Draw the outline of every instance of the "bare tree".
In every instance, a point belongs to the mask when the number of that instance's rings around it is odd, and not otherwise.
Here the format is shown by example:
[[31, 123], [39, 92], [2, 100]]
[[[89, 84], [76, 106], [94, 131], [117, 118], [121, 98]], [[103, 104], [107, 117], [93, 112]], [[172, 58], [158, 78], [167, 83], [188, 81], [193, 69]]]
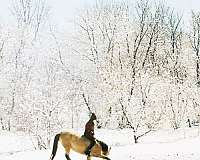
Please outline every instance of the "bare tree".
[[23, 31], [28, 28], [33, 29], [33, 40], [36, 40], [37, 36], [42, 24], [44, 23], [47, 18], [49, 13], [49, 9], [46, 3], [46, 0], [13, 0], [13, 3], [11, 11], [13, 15], [16, 19], [18, 28], [23, 28], [22, 31]]
[[172, 86], [174, 87], [169, 89], [170, 92], [166, 95], [169, 97], [166, 97], [168, 102], [168, 109], [166, 113], [169, 118], [171, 126], [173, 129], [177, 129], [181, 127], [182, 123], [185, 122], [185, 118], [188, 104], [188, 99], [187, 92], [182, 90], [184, 88], [181, 86]]
[[195, 66], [196, 74], [196, 79], [198, 86], [200, 83], [200, 12], [196, 12], [192, 11], [192, 30], [189, 35], [190, 43], [192, 47], [193, 51], [195, 54], [196, 68]]
[[[130, 88], [130, 96], [129, 100], [130, 100], [132, 95], [133, 95], [134, 85], [136, 73], [137, 67], [138, 69], [137, 62], [138, 58], [139, 50], [141, 47], [147, 33], [149, 27], [147, 23], [149, 14], [150, 11], [148, 10], [150, 9], [149, 2], [148, 0], [142, 1], [142, 0], [137, 3], [137, 9], [136, 7], [138, 21], [137, 28], [135, 35], [133, 47], [133, 51], [134, 52], [130, 53], [131, 67], [132, 68]], [[130, 45], [128, 45], [126, 46], [128, 47], [127, 50], [129, 53], [130, 49], [128, 49]], [[127, 43], [128, 44], [128, 40]]]
[[9, 111], [8, 116], [9, 114], [8, 125], [8, 130], [11, 130], [11, 122], [13, 117], [13, 113], [16, 111], [15, 108], [21, 106], [21, 103], [24, 103], [24, 95], [30, 84], [31, 78], [31, 72], [33, 68], [34, 63], [33, 59], [34, 55], [29, 55], [31, 54], [27, 51], [29, 47], [32, 47], [32, 40], [36, 39], [36, 37], [43, 21], [46, 16], [46, 7], [45, 3], [41, 1], [25, 0], [14, 0], [12, 6], [11, 11], [13, 15], [16, 19], [16, 24], [17, 28], [16, 29], [16, 34], [14, 31], [12, 37], [14, 37], [13, 44], [12, 54], [10, 56], [11, 62], [9, 67], [11, 67], [10, 71], [9, 71], [12, 76], [11, 78], [9, 75], [10, 83], [10, 106], [8, 110]]
[[137, 143], [138, 143], [139, 138], [140, 138], [146, 135], [154, 130], [159, 123], [162, 117], [162, 109], [160, 113], [156, 114], [157, 110], [158, 110], [155, 106], [151, 106], [149, 102], [150, 100], [149, 95], [150, 97], [150, 91], [152, 84], [149, 84], [145, 87], [141, 85], [140, 84], [139, 89], [141, 94], [140, 101], [139, 107], [135, 105], [129, 106], [132, 104], [126, 105], [125, 106], [126, 103], [121, 99], [119, 100], [120, 102], [121, 107], [123, 116], [124, 116], [126, 124], [126, 127], [131, 128], [133, 132], [134, 136], [134, 142]]
[[[145, 38], [147, 44], [145, 48], [146, 48], [144, 52], [144, 59], [142, 63], [142, 69], [143, 67], [146, 71], [148, 68], [153, 69], [157, 67], [159, 68], [159, 60], [157, 54], [159, 54], [160, 50], [159, 51], [158, 46], [160, 47], [164, 40], [164, 36], [165, 24], [168, 12], [168, 9], [164, 4], [160, 3], [159, 3], [154, 5], [156, 6], [152, 8], [154, 8], [155, 9], [151, 9], [151, 11], [148, 16], [148, 22], [146, 22], [148, 25], [148, 29], [147, 34]], [[157, 72], [159, 73], [160, 71], [158, 70]]]
[[166, 51], [166, 56], [167, 54], [166, 60], [167, 68], [169, 69], [170, 73], [170, 75], [175, 83], [183, 83], [186, 77], [187, 77], [187, 73], [186, 69], [181, 60], [181, 58], [183, 55], [183, 31], [181, 26], [182, 22], [182, 17], [172, 11], [171, 12], [168, 17], [167, 30], [167, 36], [166, 34], [167, 40], [167, 44], [168, 48]]

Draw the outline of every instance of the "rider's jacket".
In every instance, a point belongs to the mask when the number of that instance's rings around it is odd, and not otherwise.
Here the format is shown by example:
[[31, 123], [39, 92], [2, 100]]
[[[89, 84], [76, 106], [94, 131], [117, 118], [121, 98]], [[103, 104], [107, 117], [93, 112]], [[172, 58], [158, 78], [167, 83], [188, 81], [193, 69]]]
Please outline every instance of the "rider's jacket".
[[85, 136], [90, 139], [94, 139], [94, 123], [92, 119], [91, 119], [86, 123], [85, 128], [84, 136]]

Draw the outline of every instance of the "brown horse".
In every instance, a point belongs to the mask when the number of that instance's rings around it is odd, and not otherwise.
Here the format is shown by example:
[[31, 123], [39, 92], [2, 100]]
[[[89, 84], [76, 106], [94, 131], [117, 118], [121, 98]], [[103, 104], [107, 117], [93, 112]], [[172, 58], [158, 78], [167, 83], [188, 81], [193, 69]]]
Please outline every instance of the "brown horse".
[[[89, 147], [90, 142], [88, 139], [83, 136], [81, 137], [72, 133], [68, 132], [61, 132], [61, 133], [56, 135], [54, 139], [54, 141], [52, 153], [50, 159], [51, 160], [53, 160], [56, 154], [57, 149], [58, 145], [58, 141], [60, 141], [63, 146], [65, 150], [65, 156], [67, 160], [71, 160], [69, 156], [70, 150], [72, 150], [81, 154], [85, 154], [84, 152], [86, 149], [88, 145]], [[91, 160], [91, 157], [98, 157], [104, 159], [111, 160], [107, 157], [108, 155], [110, 150], [106, 144], [100, 141], [96, 141], [98, 142], [93, 146], [92, 150], [91, 148], [90, 156], [87, 156], [87, 160]]]

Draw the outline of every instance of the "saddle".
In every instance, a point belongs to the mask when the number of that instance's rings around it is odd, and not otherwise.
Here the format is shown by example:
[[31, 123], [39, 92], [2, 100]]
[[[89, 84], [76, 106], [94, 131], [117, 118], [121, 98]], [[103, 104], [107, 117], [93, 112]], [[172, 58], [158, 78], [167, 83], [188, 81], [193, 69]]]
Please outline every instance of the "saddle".
[[96, 141], [95, 137], [93, 140], [91, 137], [88, 137], [84, 135], [82, 135], [81, 138], [82, 138], [86, 141], [93, 142], [95, 141], [96, 143]]

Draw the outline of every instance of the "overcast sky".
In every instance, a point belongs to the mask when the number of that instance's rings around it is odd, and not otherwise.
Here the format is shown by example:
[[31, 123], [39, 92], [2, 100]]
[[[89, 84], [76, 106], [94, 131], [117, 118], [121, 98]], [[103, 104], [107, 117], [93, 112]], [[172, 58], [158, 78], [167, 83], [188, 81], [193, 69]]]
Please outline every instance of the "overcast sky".
[[[78, 14], [77, 12], [81, 10], [83, 8], [91, 5], [96, 1], [94, 0], [46, 0], [49, 6], [50, 6], [51, 14], [51, 18], [57, 22], [58, 24], [62, 24], [67, 22], [71, 22], [74, 18], [74, 16]], [[10, 20], [12, 16], [10, 11], [13, 0], [0, 0], [0, 25], [3, 21], [3, 23], [10, 21]]]
[[[71, 23], [72, 21], [73, 23], [74, 16], [78, 14], [78, 10], [79, 11], [83, 8], [90, 6], [95, 3], [95, 0], [47, 0], [48, 3], [51, 8], [51, 16], [52, 20], [55, 20], [58, 25], [62, 25]], [[188, 20], [189, 16], [188, 16], [192, 9], [198, 10], [199, 9], [200, 11], [200, 0], [165, 0], [170, 6], [174, 8], [181, 13], [183, 13], [185, 21], [186, 20]], [[0, 0], [0, 25], [2, 21], [4, 23], [10, 20], [11, 15], [9, 10], [10, 6], [12, 0]], [[129, 2], [133, 2], [135, 0], [128, 0]], [[105, 0], [108, 1], [110, 0]]]

